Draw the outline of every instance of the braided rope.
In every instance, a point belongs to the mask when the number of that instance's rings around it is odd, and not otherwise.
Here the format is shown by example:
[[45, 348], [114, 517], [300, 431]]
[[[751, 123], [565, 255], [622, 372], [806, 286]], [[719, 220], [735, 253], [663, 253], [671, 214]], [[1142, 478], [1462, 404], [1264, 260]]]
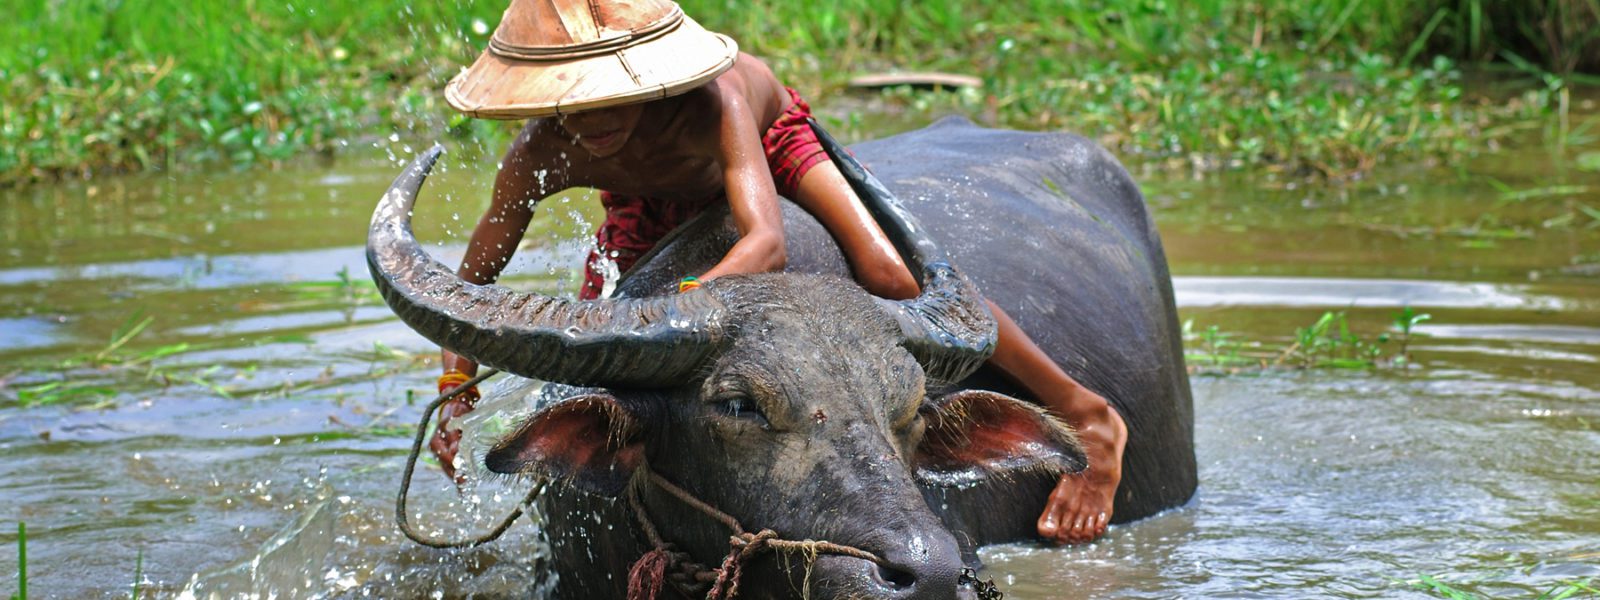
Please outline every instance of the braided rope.
[[744, 564], [766, 551], [789, 553], [800, 552], [812, 558], [820, 554], [831, 554], [852, 557], [882, 565], [884, 561], [876, 555], [863, 549], [821, 540], [784, 540], [772, 529], [764, 529], [755, 533], [747, 532], [736, 518], [708, 504], [653, 471], [647, 471], [648, 481], [690, 507], [721, 523], [732, 532], [729, 539], [729, 550], [719, 567], [712, 569], [693, 562], [686, 553], [674, 551], [671, 544], [665, 541], [644, 508], [636, 485], [629, 488], [627, 499], [646, 538], [653, 548], [638, 560], [630, 571], [629, 600], [654, 600], [662, 587], [656, 577], [664, 576], [686, 596], [696, 597], [707, 583], [711, 584], [704, 597], [710, 600], [727, 600], [737, 597]]

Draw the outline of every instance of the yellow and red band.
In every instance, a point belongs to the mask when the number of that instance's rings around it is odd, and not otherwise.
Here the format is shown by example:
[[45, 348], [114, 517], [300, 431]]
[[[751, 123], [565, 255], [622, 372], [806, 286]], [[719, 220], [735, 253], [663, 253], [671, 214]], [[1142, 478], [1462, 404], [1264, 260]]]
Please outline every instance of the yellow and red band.
[[[438, 389], [441, 394], [453, 389], [457, 389], [472, 378], [459, 370], [450, 369], [438, 378]], [[474, 386], [461, 391], [458, 396], [470, 404], [478, 400], [480, 396], [478, 390]]]

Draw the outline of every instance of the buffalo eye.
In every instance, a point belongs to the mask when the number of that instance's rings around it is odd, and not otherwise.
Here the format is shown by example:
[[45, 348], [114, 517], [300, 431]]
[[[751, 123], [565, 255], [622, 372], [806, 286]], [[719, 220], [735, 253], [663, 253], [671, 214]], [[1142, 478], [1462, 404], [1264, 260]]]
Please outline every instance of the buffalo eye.
[[770, 429], [770, 423], [757, 402], [744, 393], [731, 392], [722, 394], [714, 398], [714, 407], [722, 416], [748, 421], [764, 429]]

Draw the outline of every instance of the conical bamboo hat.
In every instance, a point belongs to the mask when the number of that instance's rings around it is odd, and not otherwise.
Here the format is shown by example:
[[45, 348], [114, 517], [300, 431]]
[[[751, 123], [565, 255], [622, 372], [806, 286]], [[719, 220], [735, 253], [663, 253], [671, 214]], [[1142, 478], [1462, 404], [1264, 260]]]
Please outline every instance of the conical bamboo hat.
[[682, 93], [711, 81], [732, 66], [738, 54], [737, 44], [726, 36], [706, 31], [670, 0], [512, 0], [487, 48], [473, 64], [447, 84], [446, 99], [451, 106], [473, 117], [505, 119], [532, 118], [650, 100]]

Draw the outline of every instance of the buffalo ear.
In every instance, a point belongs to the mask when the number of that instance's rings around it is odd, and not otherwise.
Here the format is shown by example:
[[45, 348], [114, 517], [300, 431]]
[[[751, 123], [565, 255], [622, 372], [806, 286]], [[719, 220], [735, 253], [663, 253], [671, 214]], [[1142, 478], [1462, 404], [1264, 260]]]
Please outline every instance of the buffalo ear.
[[530, 475], [567, 481], [583, 490], [608, 496], [619, 495], [644, 459], [643, 428], [640, 421], [614, 397], [606, 394], [586, 394], [565, 399], [528, 417], [515, 433], [501, 440], [485, 457], [485, 467], [496, 473]]
[[926, 428], [914, 458], [918, 478], [925, 483], [938, 486], [957, 486], [1030, 471], [1060, 473], [1081, 471], [1085, 465], [1084, 452], [1071, 429], [1036, 405], [991, 391], [963, 390], [940, 398], [922, 407]]

